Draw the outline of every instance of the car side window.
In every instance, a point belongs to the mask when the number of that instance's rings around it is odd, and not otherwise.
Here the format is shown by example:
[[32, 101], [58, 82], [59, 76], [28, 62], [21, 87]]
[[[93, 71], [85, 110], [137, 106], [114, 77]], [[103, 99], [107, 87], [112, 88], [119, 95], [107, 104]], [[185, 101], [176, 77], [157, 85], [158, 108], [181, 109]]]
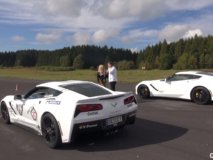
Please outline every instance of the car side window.
[[201, 76], [186, 74], [178, 74], [174, 75], [168, 78], [170, 79], [167, 80], [171, 81], [175, 81], [188, 80], [195, 79], [199, 79]]
[[61, 94], [61, 92], [50, 88], [42, 87], [37, 87], [35, 88], [29, 92], [23, 97], [26, 99], [32, 99], [45, 98], [49, 98], [59, 96], [57, 95]]
[[176, 81], [187, 80], [188, 79], [186, 75], [177, 74], [179, 75], [174, 75], [168, 78], [170, 79], [167, 80], [172, 81]]
[[201, 78], [201, 76], [195, 75], [187, 75], [188, 79], [197, 79]]
[[51, 88], [47, 88], [44, 98], [48, 98], [55, 97], [61, 94], [62, 92], [59, 91]]
[[32, 90], [27, 94], [25, 95], [25, 99], [33, 99], [44, 98], [46, 90], [46, 88], [36, 88]]

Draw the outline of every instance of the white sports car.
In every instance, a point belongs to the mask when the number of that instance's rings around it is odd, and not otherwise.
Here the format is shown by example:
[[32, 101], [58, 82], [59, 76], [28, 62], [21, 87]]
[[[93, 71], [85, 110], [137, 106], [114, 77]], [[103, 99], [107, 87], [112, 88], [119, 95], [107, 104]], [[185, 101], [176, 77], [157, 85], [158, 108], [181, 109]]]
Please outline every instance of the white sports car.
[[168, 77], [165, 79], [157, 80], [143, 81], [136, 85], [136, 94], [140, 95], [142, 98], [157, 97], [177, 98], [191, 100], [198, 104], [206, 104], [212, 101], [213, 99], [213, 73], [200, 71], [187, 71], [183, 72], [179, 72], [173, 75]]
[[58, 147], [61, 143], [69, 143], [76, 134], [87, 131], [99, 131], [97, 130], [108, 131], [124, 127], [127, 124], [134, 124], [136, 116], [137, 107], [137, 103], [133, 93], [115, 92], [91, 82], [81, 81], [64, 81], [60, 82], [50, 82], [38, 85], [33, 89], [24, 95], [10, 95], [2, 99], [0, 106], [2, 117], [5, 123], [17, 123], [29, 127], [37, 132], [44, 137], [47, 144], [52, 148]]

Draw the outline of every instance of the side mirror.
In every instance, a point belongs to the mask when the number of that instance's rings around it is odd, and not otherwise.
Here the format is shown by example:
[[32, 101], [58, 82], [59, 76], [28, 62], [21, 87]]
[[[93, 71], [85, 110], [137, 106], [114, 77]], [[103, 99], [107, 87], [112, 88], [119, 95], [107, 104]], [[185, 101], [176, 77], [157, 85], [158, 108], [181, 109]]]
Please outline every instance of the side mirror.
[[169, 82], [172, 77], [170, 76], [166, 78], [165, 81], [165, 82]]
[[14, 100], [22, 100], [23, 99], [22, 95], [15, 95], [14, 98]]

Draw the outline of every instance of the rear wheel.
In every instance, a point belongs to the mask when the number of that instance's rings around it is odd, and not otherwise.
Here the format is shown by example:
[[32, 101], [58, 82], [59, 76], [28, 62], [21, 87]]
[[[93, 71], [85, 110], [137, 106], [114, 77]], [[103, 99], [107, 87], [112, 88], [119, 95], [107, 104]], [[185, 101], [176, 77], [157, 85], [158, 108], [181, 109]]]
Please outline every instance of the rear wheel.
[[48, 113], [44, 115], [42, 119], [41, 126], [42, 124], [42, 134], [45, 139], [45, 141], [50, 148], [56, 148], [60, 146], [61, 144], [61, 136], [57, 121], [56, 120], [52, 114]]
[[146, 99], [150, 97], [150, 93], [149, 88], [145, 85], [140, 85], [138, 88], [138, 93], [142, 98]]
[[211, 96], [209, 92], [206, 88], [202, 87], [197, 87], [193, 89], [191, 93], [191, 97], [192, 101], [193, 101], [198, 104], [203, 104], [201, 105], [205, 104], [208, 104], [210, 102]]
[[3, 101], [1, 104], [1, 112], [3, 120], [6, 124], [10, 124], [10, 118], [7, 106], [6, 105]]

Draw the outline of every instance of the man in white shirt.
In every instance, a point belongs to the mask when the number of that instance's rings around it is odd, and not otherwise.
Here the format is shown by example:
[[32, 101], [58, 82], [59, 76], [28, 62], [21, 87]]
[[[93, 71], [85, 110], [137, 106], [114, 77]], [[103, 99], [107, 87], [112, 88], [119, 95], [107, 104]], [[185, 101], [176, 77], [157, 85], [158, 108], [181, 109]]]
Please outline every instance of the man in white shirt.
[[110, 85], [111, 90], [115, 91], [116, 82], [118, 81], [117, 76], [117, 71], [116, 67], [111, 63], [113, 62], [108, 62], [108, 78]]

